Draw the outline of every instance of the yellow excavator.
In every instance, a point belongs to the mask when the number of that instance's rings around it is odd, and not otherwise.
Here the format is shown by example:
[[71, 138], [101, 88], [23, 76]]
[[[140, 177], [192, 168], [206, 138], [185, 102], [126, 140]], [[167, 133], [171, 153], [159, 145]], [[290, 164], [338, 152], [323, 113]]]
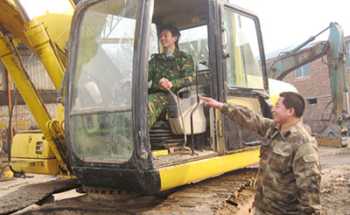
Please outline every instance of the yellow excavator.
[[[207, 95], [229, 103], [242, 104], [266, 116], [270, 115], [269, 106], [266, 100], [269, 94], [264, 52], [258, 18], [253, 14], [231, 5], [226, 1], [179, 0], [175, 1], [122, 1], [108, 0], [106, 1], [85, 1], [77, 8], [73, 21], [70, 42], [69, 63], [67, 73], [65, 104], [65, 137], [70, 150], [70, 164], [74, 174], [85, 187], [105, 187], [130, 190], [138, 192], [157, 193], [215, 176], [256, 163], [259, 156], [258, 140], [240, 127], [212, 110], [206, 110], [198, 100], [198, 95]], [[152, 129], [147, 127], [147, 110], [148, 62], [152, 53], [159, 53], [157, 29], [165, 23], [171, 23], [181, 29], [180, 48], [193, 56], [196, 67], [196, 85], [187, 87], [185, 96], [177, 95], [177, 103], [168, 109], [168, 115]], [[183, 153], [185, 146], [191, 148], [189, 152]]]
[[35, 132], [17, 133], [13, 138], [10, 145], [10, 160], [12, 169], [16, 171], [22, 171], [55, 175], [61, 172], [69, 174], [65, 152], [65, 147], [63, 129], [63, 113], [55, 119], [50, 116], [37, 90], [34, 86], [26, 72], [17, 47], [25, 46], [36, 54], [40, 60], [48, 74], [56, 90], [60, 91], [67, 62], [67, 56], [65, 47], [68, 40], [69, 30], [74, 9], [74, 3], [68, 0], [51, 2], [49, 1], [17, 1], [7, 0], [0, 2], [0, 6], [2, 13], [0, 15], [0, 24], [1, 28], [0, 37], [0, 54], [1, 62], [25, 102], [33, 115], [41, 132]]
[[[14, 170], [50, 174], [74, 175], [78, 180], [82, 190], [88, 192], [91, 188], [155, 194], [167, 191], [183, 185], [197, 182], [257, 163], [259, 158], [259, 145], [262, 140], [223, 116], [220, 112], [206, 109], [198, 100], [199, 95], [211, 96], [221, 101], [243, 105], [267, 117], [271, 117], [270, 104], [281, 91], [296, 91], [292, 85], [267, 78], [264, 50], [258, 16], [250, 12], [221, 0], [89, 0], [80, 2], [74, 11], [74, 18], [70, 20], [75, 5], [70, 1], [59, 1], [67, 9], [59, 19], [62, 26], [60, 33], [66, 32], [72, 22], [69, 40], [59, 34], [51, 33], [49, 29], [56, 29], [56, 22], [49, 23], [44, 17], [31, 15], [30, 6], [23, 1], [7, 1], [0, 2], [0, 8], [6, 8], [7, 15], [0, 18], [2, 29], [0, 41], [0, 59], [37, 121], [42, 133], [18, 134], [13, 139], [11, 149], [11, 165]], [[151, 54], [160, 52], [158, 33], [159, 27], [170, 23], [178, 27], [181, 33], [180, 49], [192, 55], [196, 66], [196, 83], [181, 90], [179, 94], [170, 96], [168, 112], [151, 128], [147, 127], [148, 64]], [[29, 81], [16, 50], [21, 42], [38, 55], [58, 90], [63, 86], [64, 108], [64, 121], [50, 117], [35, 89]], [[14, 207], [8, 209], [6, 204], [13, 200], [11, 196], [2, 199], [0, 207], [2, 212], [15, 211]], [[68, 41], [68, 62], [65, 57], [64, 46]], [[13, 17], [13, 24], [8, 26], [8, 17]]]

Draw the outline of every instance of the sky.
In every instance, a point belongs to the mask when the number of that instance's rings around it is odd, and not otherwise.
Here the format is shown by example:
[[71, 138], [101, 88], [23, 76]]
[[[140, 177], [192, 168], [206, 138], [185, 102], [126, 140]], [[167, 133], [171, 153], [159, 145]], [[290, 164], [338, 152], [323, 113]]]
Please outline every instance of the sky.
[[[262, 31], [265, 50], [267, 54], [272, 53], [278, 50], [283, 49], [300, 44], [312, 36], [318, 33], [329, 25], [330, 22], [337, 22], [342, 26], [345, 36], [350, 35], [350, 0], [284, 0], [229, 0], [234, 4], [253, 12], [259, 17]], [[319, 40], [326, 40], [328, 36], [328, 32], [325, 32]]]
[[27, 14], [31, 20], [34, 17], [42, 15], [49, 12], [63, 13], [68, 10], [69, 14], [73, 9], [72, 3], [68, 1], [70, 0], [59, 0], [61, 1], [53, 0], [25, 0], [19, 0], [19, 1], [25, 9]]

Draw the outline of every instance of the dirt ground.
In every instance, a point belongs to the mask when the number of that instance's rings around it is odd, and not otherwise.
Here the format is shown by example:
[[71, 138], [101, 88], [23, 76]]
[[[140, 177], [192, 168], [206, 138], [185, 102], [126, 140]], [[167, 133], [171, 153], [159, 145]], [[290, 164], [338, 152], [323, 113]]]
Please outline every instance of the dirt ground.
[[[324, 147], [320, 147], [320, 153], [322, 172], [321, 194], [322, 214], [331, 215], [350, 215], [350, 145], [346, 148]], [[221, 214], [219, 215], [230, 214], [243, 215], [252, 214], [250, 209], [254, 196], [254, 189], [248, 189], [243, 192], [240, 195], [237, 199], [237, 208], [227, 207], [223, 206], [220, 210], [217, 210], [215, 214]], [[43, 176], [35, 176], [37, 177], [22, 179], [17, 179], [14, 181], [0, 182], [0, 197], [13, 190], [21, 186], [33, 183], [37, 181], [44, 181], [53, 180], [55, 177]], [[60, 197], [55, 198], [57, 201]], [[187, 213], [179, 213], [183, 215]], [[231, 202], [227, 202], [228, 205]]]
[[[321, 215], [350, 215], [350, 146], [349, 146], [345, 148], [325, 147], [320, 147], [319, 149], [322, 172], [321, 189], [321, 202], [322, 208]], [[243, 198], [240, 205], [238, 205], [239, 209], [232, 214], [232, 210], [228, 210], [228, 208], [225, 208], [217, 214], [224, 215], [228, 214], [241, 215], [249, 215], [254, 214], [251, 206], [254, 198], [253, 192], [249, 189], [246, 193], [251, 193], [247, 199], [247, 197]]]
[[340, 148], [320, 147], [320, 154], [322, 171], [321, 194], [321, 198], [322, 210], [323, 214], [332, 215], [350, 215], [350, 148], [349, 146], [346, 148]]

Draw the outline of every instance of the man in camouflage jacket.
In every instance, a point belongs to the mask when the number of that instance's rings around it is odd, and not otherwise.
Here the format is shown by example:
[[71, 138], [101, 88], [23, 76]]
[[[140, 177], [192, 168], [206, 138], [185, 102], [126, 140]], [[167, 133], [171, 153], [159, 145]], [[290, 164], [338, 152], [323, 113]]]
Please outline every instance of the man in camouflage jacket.
[[191, 84], [194, 74], [194, 66], [192, 57], [184, 52], [180, 51], [178, 47], [178, 40], [180, 36], [178, 29], [173, 26], [164, 26], [161, 31], [160, 36], [160, 40], [163, 49], [163, 53], [157, 54], [153, 54], [149, 63], [149, 79], [148, 77], [150, 88], [149, 87], [148, 108], [148, 124], [150, 128], [156, 121], [166, 106], [167, 102], [167, 94], [170, 89], [175, 93], [180, 89]]
[[255, 131], [268, 139], [261, 147], [260, 154], [260, 166], [257, 184], [257, 190], [255, 198], [255, 215], [291, 215], [320, 214], [320, 182], [321, 180], [319, 158], [317, 144], [316, 140], [308, 133], [304, 127], [301, 119], [305, 106], [304, 100], [299, 94], [291, 92], [280, 93], [280, 98], [272, 110], [273, 114], [273, 120], [265, 118], [242, 106], [228, 105], [206, 97], [202, 98], [207, 105], [219, 109], [233, 120], [242, 126]]

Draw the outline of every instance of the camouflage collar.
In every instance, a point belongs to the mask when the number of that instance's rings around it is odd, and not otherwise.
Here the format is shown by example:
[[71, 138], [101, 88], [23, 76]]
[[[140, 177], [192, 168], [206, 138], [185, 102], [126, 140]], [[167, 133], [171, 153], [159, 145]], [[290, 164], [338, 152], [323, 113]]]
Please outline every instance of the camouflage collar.
[[280, 130], [282, 138], [286, 138], [291, 134], [295, 132], [301, 128], [302, 126], [303, 128], [303, 123], [301, 119], [299, 119], [291, 123], [286, 126], [284, 126], [284, 128]]
[[273, 126], [270, 132], [269, 138], [272, 139], [273, 139], [277, 136], [279, 136], [285, 141], [288, 136], [294, 131], [296, 130], [296, 126], [300, 126], [299, 125], [301, 122], [301, 120], [298, 120], [283, 126], [283, 130], [278, 124], [275, 124], [274, 128]]
[[298, 118], [293, 118], [293, 119], [286, 123], [281, 126], [280, 127], [281, 132], [284, 133], [291, 129], [293, 127], [297, 125], [301, 120]]
[[[175, 58], [182, 56], [182, 54], [183, 52], [176, 48], [173, 53], [173, 57]], [[166, 53], [162, 52], [164, 53], [161, 53], [157, 56], [160, 58], [165, 60], [169, 59], [173, 58], [172, 57], [168, 57]]]

